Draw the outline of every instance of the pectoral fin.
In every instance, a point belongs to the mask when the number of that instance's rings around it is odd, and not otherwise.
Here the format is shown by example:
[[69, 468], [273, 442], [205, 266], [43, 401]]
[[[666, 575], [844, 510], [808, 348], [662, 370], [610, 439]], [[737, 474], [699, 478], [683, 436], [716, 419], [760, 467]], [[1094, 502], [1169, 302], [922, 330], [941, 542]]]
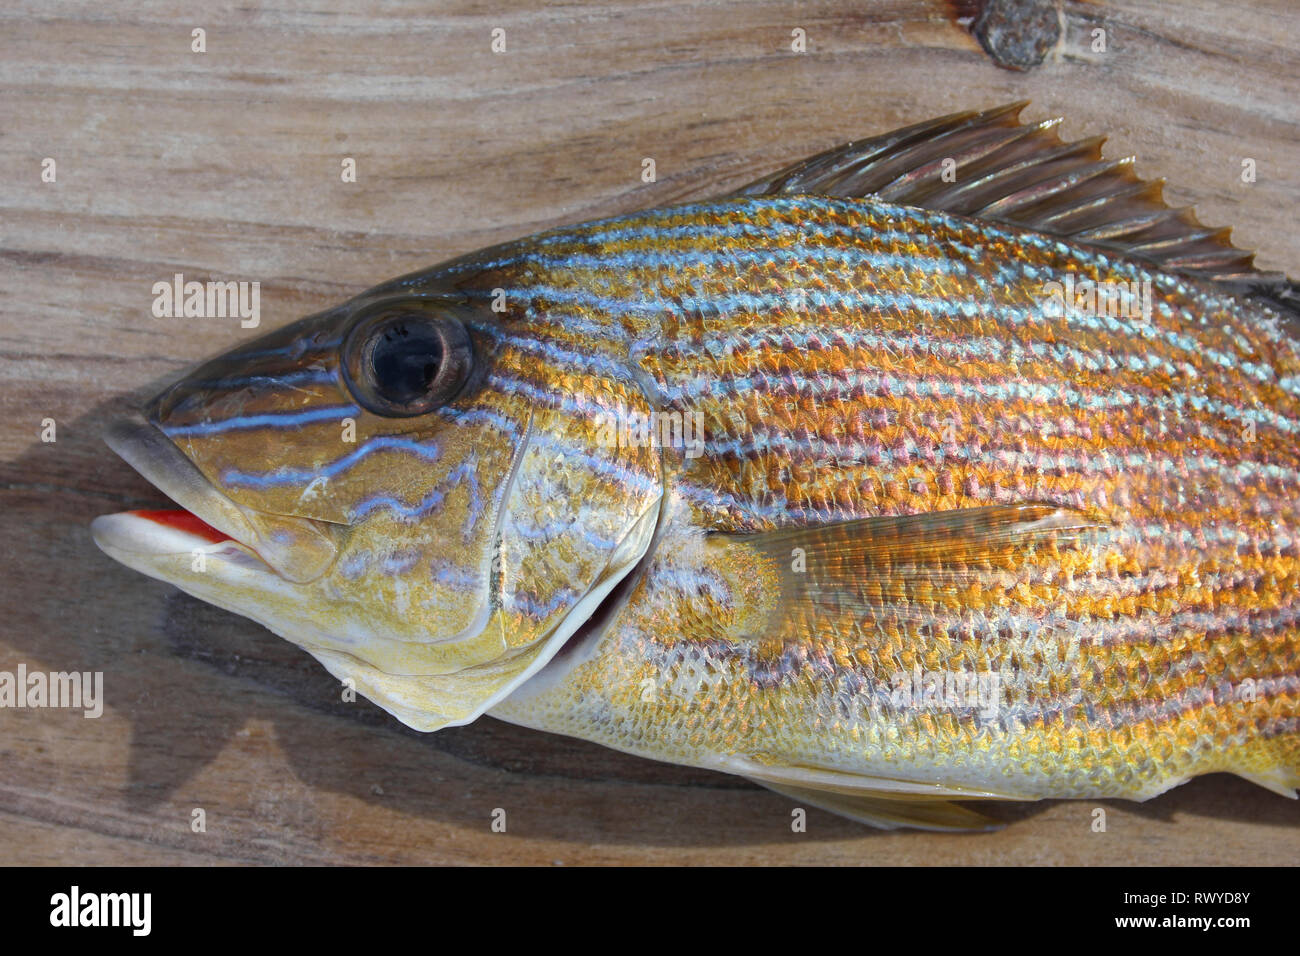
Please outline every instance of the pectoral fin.
[[913, 515], [878, 517], [731, 538], [732, 543], [752, 549], [781, 584], [777, 614], [784, 618], [845, 613], [902, 617], [932, 615], [939, 611], [987, 608], [1007, 602], [1007, 589], [1015, 586], [1017, 570], [1036, 561], [1067, 569], [1073, 564], [1083, 568], [1095, 559], [1091, 547], [1110, 526], [1078, 510], [1042, 503], [1018, 503]]

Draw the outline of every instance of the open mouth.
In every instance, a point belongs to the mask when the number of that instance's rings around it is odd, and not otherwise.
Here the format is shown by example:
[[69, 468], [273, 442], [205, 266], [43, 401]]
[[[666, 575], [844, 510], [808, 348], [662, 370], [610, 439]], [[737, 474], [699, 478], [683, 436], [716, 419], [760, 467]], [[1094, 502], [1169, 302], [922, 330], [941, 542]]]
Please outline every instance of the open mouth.
[[92, 522], [91, 531], [96, 544], [107, 554], [122, 563], [151, 576], [176, 583], [172, 574], [165, 573], [164, 568], [178, 559], [189, 561], [199, 555], [228, 564], [240, 565], [249, 570], [271, 571], [255, 552], [183, 509], [150, 509], [129, 511], [102, 516]]
[[138, 519], [143, 519], [173, 530], [178, 531], [190, 538], [196, 538], [213, 543], [220, 543], [231, 540], [229, 536], [217, 530], [190, 512], [183, 509], [158, 509], [154, 510], [134, 510], [126, 513]]
[[176, 562], [164, 559], [201, 553], [244, 567], [274, 572], [286, 580], [301, 583], [313, 580], [327, 569], [337, 555], [334, 541], [318, 522], [296, 517], [265, 514], [238, 504], [213, 485], [181, 450], [160, 429], [138, 416], [113, 425], [104, 439], [116, 453], [180, 507], [176, 509], [137, 510], [102, 516], [92, 521], [91, 532], [98, 546], [113, 558], [152, 576], [173, 579], [163, 568]]

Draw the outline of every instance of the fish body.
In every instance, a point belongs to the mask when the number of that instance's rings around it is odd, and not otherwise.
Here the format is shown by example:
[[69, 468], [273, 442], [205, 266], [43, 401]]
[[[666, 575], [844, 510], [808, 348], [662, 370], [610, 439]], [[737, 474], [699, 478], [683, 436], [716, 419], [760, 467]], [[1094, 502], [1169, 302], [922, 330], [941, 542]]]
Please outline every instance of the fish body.
[[[743, 754], [746, 772], [767, 761], [885, 778], [917, 771], [952, 788], [1039, 796], [1151, 796], [1196, 773], [1297, 762], [1298, 572], [1297, 352], [1275, 321], [1228, 295], [1101, 254], [1082, 253], [1045, 238], [876, 202], [798, 197], [667, 210], [548, 238], [484, 277], [540, 314], [555, 314], [546, 289], [582, 288], [557, 324], [637, 357], [663, 410], [703, 414], [704, 455], [666, 455], [664, 536], [635, 591], [608, 628], [493, 709], [499, 717], [663, 759], [727, 768]], [[965, 590], [862, 614], [864, 601], [820, 602], [814, 613], [793, 612], [743, 543], [709, 537], [1002, 506], [1039, 501], [1090, 516], [1107, 529], [1073, 553], [1053, 549], [971, 578]], [[1044, 315], [1041, 288], [1068, 275], [1153, 287], [1150, 320]], [[1002, 696], [994, 708], [945, 704], [950, 675], [997, 675]], [[575, 345], [561, 331], [533, 368], [537, 388]], [[936, 707], [919, 701], [932, 674], [946, 683]], [[795, 289], [809, 289], [806, 306], [791, 299]]]
[[[916, 194], [917, 168], [887, 169], [913, 141], [898, 138], [828, 177], [818, 157], [773, 187], [554, 230], [400, 278], [213, 361], [165, 392], [109, 442], [210, 529], [128, 514], [99, 520], [95, 537], [115, 558], [270, 626], [409, 725], [430, 730], [488, 715], [656, 759], [741, 774], [787, 794], [879, 826], [980, 827], [985, 821], [948, 799], [1148, 798], [1203, 772], [1231, 771], [1291, 797], [1300, 773], [1300, 355], [1285, 302], [1194, 264], [1225, 264], [1184, 234], [1181, 262], [1047, 230], [842, 185], [881, 167]], [[1074, 194], [1072, 207], [1036, 183], [1038, 222], [1075, 218], [1099, 233], [1099, 192]], [[1007, 128], [993, 111], [951, 129]], [[811, 170], [838, 187], [804, 192]], [[196, 545], [211, 559], [203, 572], [190, 568]]]

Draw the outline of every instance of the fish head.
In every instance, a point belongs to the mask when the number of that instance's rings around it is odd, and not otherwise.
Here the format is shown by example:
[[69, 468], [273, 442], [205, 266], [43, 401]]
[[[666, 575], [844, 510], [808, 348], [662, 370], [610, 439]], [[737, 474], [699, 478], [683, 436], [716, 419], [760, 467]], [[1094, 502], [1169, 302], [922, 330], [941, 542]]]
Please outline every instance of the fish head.
[[609, 440], [608, 417], [646, 407], [647, 398], [619, 356], [578, 356], [556, 346], [536, 317], [503, 315], [460, 296], [406, 291], [370, 294], [286, 326], [208, 362], [151, 400], [141, 415], [110, 430], [109, 445], [185, 510], [122, 513], [98, 518], [91, 529], [99, 546], [117, 560], [212, 603], [256, 620], [314, 655], [336, 676], [410, 725], [424, 730], [471, 721], [545, 664], [645, 554], [653, 535], [663, 493], [657, 449]]

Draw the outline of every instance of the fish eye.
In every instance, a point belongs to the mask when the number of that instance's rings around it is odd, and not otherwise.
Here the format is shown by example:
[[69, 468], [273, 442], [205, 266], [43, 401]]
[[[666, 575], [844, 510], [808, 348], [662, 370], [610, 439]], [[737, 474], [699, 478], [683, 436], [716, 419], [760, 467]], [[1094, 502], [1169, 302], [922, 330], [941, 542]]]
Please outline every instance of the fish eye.
[[473, 362], [472, 343], [462, 323], [451, 317], [414, 307], [391, 306], [363, 315], [353, 326], [344, 345], [342, 366], [346, 383], [360, 405], [384, 417], [408, 417], [426, 413], [451, 402], [467, 381]]

